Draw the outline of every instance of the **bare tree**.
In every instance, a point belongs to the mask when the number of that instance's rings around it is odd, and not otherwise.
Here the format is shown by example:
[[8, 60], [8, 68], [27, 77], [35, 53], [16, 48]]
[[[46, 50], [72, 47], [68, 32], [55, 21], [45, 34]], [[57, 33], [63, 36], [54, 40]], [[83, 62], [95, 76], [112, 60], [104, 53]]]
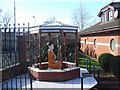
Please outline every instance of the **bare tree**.
[[11, 22], [12, 18], [12, 14], [8, 11], [7, 11], [4, 13], [0, 8], [0, 23], [4, 25], [4, 27], [8, 27], [8, 24]]
[[0, 8], [0, 23], [2, 23], [1, 18], [1, 14], [2, 10]]
[[89, 26], [89, 21], [92, 17], [91, 18], [84, 6], [80, 3], [80, 5], [76, 11], [74, 13], [74, 20], [75, 24], [79, 27], [79, 30], [83, 29], [87, 26]]
[[6, 26], [4, 27], [8, 27], [8, 24], [11, 22], [12, 18], [12, 14], [8, 11], [4, 13], [2, 17], [2, 23]]

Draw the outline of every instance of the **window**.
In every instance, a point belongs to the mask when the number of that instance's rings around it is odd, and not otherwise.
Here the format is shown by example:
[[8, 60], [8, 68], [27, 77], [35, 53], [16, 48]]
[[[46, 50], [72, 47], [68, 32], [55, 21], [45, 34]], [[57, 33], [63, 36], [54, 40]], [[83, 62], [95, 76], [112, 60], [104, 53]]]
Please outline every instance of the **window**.
[[104, 22], [108, 21], [107, 20], [107, 13], [104, 13]]
[[112, 14], [113, 16], [112, 12], [113, 13], [111, 9], [110, 10], [102, 13], [101, 18], [102, 22], [106, 22], [112, 20], [113, 18]]
[[104, 21], [105, 23], [105, 17], [104, 12], [101, 17], [103, 23]]
[[114, 39], [111, 39], [110, 43], [110, 47], [113, 52], [114, 52], [116, 47], [115, 48], [115, 44], [116, 44]]
[[113, 16], [112, 18], [112, 10], [110, 8], [109, 13], [109, 20], [112, 20]]
[[85, 40], [85, 46], [86, 44], [86, 38]]
[[96, 48], [97, 45], [96, 40], [95, 38], [94, 40], [94, 47]]

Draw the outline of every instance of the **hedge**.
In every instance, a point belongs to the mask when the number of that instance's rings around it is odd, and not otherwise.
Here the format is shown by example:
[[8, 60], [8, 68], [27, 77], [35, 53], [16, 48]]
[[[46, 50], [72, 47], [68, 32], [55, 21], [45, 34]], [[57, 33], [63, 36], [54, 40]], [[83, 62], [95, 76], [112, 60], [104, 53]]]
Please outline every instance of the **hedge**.
[[98, 60], [99, 60], [100, 65], [105, 72], [110, 72], [111, 71], [110, 68], [110, 62], [113, 58], [114, 56], [112, 54], [108, 53], [104, 53], [100, 55]]
[[114, 56], [114, 60], [113, 58], [110, 62], [110, 65], [111, 73], [117, 77], [120, 78], [120, 56]]

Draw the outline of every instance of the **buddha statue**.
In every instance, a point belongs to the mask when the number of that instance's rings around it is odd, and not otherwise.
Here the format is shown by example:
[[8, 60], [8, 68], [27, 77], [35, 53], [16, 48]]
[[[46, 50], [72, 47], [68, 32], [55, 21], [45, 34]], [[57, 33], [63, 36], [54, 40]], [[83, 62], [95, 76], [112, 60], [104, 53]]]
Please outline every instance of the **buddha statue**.
[[61, 69], [61, 64], [59, 60], [56, 60], [55, 62], [56, 57], [53, 50], [54, 50], [54, 45], [52, 44], [47, 47], [49, 47], [48, 52], [48, 68], [53, 69]]

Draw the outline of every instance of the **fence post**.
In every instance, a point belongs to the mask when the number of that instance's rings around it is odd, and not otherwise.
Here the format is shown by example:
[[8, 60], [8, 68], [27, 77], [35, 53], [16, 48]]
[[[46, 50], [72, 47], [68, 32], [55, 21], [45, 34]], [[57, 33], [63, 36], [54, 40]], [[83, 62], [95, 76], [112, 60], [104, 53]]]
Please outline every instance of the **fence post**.
[[25, 40], [25, 36], [21, 36], [23, 35], [19, 36], [18, 37], [18, 52], [19, 62], [21, 63], [25, 62], [26, 56], [26, 49]]
[[2, 68], [2, 36], [1, 25], [0, 26], [0, 68]]
[[83, 75], [81, 78], [81, 90], [83, 90]]
[[86, 59], [86, 68], [88, 71], [88, 61], [90, 60]]
[[91, 59], [89, 62], [89, 67], [91, 73]]
[[95, 66], [93, 64], [93, 68], [94, 78], [95, 76]]
[[[0, 26], [0, 69], [2, 69], [2, 36], [1, 25]], [[0, 84], [2, 81], [2, 71], [0, 71]]]
[[26, 73], [26, 69], [25, 68], [27, 67], [24, 67], [26, 62], [26, 45], [25, 41], [26, 43], [25, 36], [24, 25], [21, 29], [20, 24], [18, 24], [18, 29], [17, 42], [18, 58], [18, 60], [20, 64], [20, 73]]
[[97, 73], [98, 73], [97, 77], [98, 75], [97, 79], [98, 77], [98, 90], [99, 88], [100, 84], [99, 86], [100, 82], [100, 74], [99, 76], [100, 73], [98, 69]]

